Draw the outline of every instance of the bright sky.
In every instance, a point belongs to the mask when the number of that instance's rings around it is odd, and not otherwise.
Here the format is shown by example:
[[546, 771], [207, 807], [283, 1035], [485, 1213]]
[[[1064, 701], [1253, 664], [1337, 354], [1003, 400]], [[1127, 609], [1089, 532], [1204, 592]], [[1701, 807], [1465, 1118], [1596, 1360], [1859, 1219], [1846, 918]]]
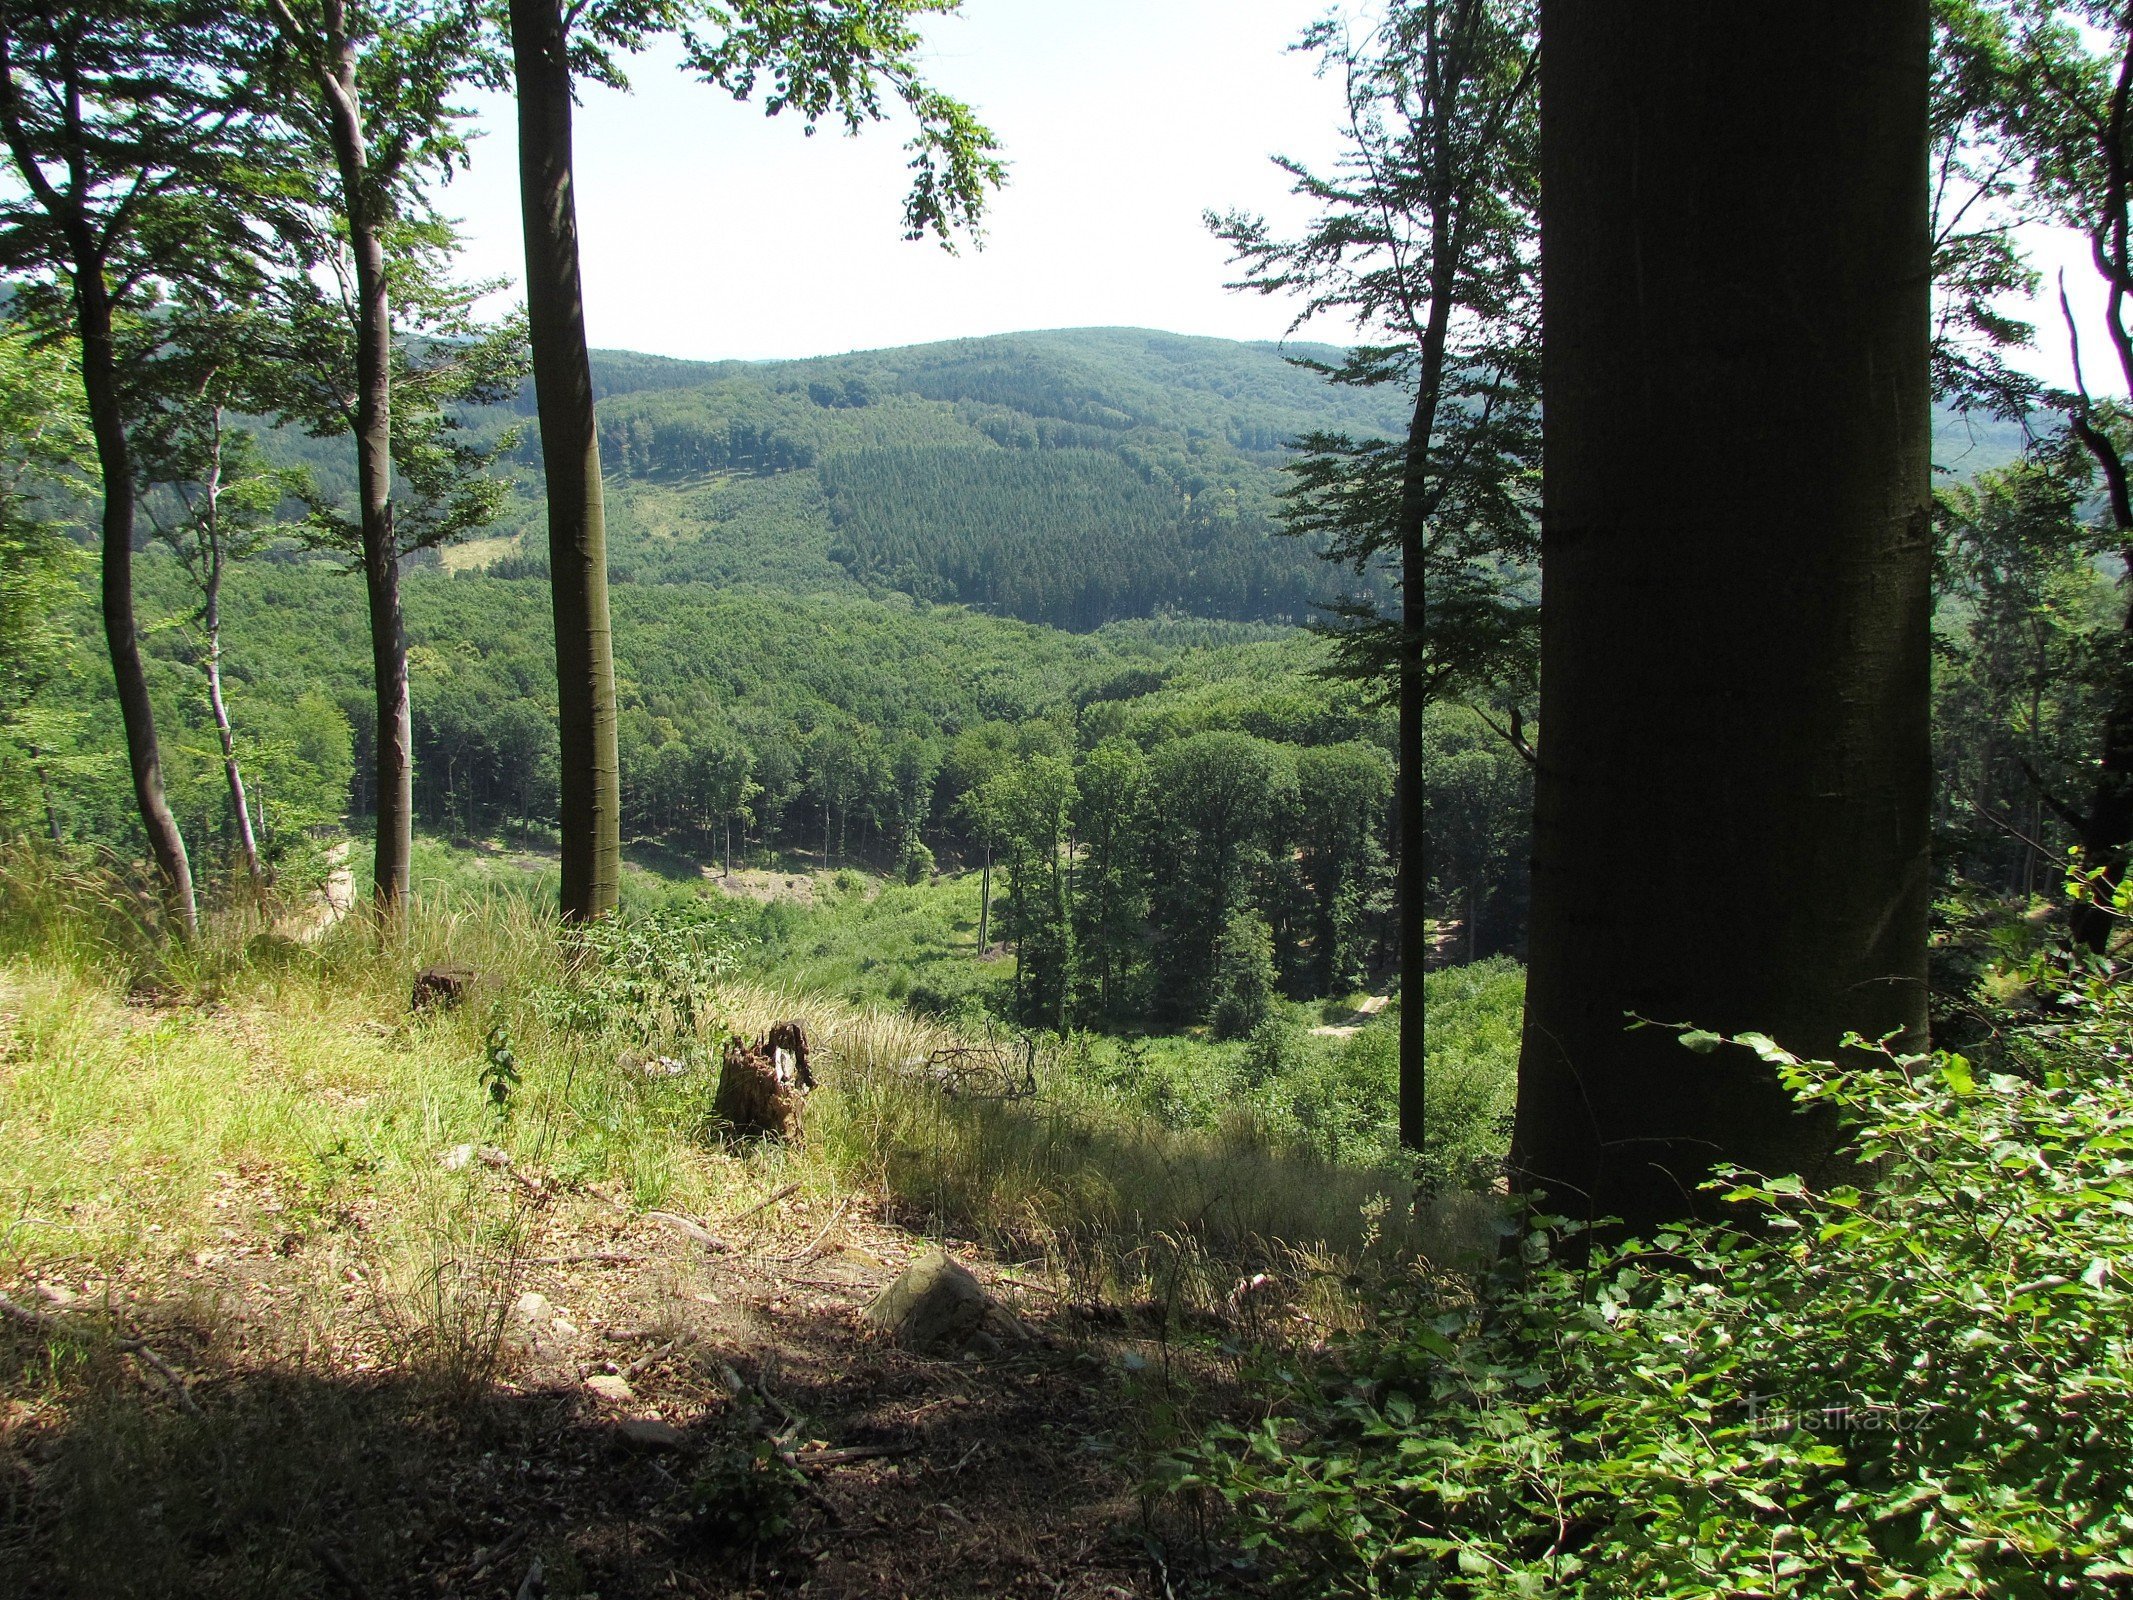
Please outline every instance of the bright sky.
[[[961, 14], [928, 22], [927, 69], [935, 84], [973, 104], [1001, 138], [1011, 175], [993, 202], [984, 248], [954, 255], [900, 238], [907, 128], [877, 124], [854, 140], [827, 129], [810, 139], [791, 118], [766, 119], [650, 56], [635, 63], [629, 96], [590, 86], [577, 118], [577, 170], [590, 342], [692, 359], [793, 357], [1045, 327], [1132, 325], [1244, 339], [1281, 338], [1293, 313], [1287, 303], [1224, 290], [1226, 253], [1199, 220], [1207, 207], [1298, 216], [1272, 153], [1322, 162], [1337, 148], [1338, 90], [1287, 48], [1326, 0], [968, 0]], [[522, 276], [514, 131], [507, 99], [480, 97], [481, 127], [471, 169], [442, 193], [444, 210], [463, 219], [474, 276]], [[1331, 340], [1345, 337], [1338, 325], [1312, 330]]]
[[[829, 129], [807, 139], [794, 119], [769, 119], [684, 75], [667, 55], [634, 62], [629, 95], [589, 86], [576, 125], [589, 336], [595, 345], [701, 359], [794, 357], [1045, 327], [1132, 325], [1244, 339], [1282, 338], [1294, 309], [1286, 302], [1227, 290], [1226, 253], [1201, 224], [1203, 210], [1239, 207], [1297, 223], [1304, 215], [1269, 156], [1285, 152], [1323, 168], [1338, 149], [1338, 89], [1288, 48], [1330, 0], [965, 0], [961, 14], [928, 21], [927, 71], [936, 84], [972, 103], [1000, 136], [1011, 168], [1008, 186], [993, 198], [984, 247], [953, 254], [899, 237], [907, 127], [891, 121], [851, 139]], [[441, 197], [466, 228], [471, 275], [518, 279], [522, 271], [513, 122], [508, 98], [476, 96], [482, 130], [470, 168]], [[2065, 266], [2093, 390], [2124, 392], [2101, 332], [2101, 291], [2079, 240], [2030, 228], [2024, 237], [2048, 281], [2036, 306], [2037, 346], [2022, 362], [2055, 384], [2071, 381], [2068, 341], [2056, 302], [2056, 271]], [[1348, 329], [1323, 322], [1305, 333], [1344, 343]]]

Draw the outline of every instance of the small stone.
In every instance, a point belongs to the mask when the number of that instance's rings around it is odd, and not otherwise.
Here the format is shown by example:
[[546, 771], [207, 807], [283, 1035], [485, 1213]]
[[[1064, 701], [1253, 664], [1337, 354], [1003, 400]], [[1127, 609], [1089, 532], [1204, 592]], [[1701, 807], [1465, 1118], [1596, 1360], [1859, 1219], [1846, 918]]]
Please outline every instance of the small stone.
[[526, 1323], [536, 1325], [545, 1323], [554, 1317], [554, 1308], [545, 1296], [535, 1291], [526, 1291], [519, 1296], [514, 1306], [514, 1313]]
[[615, 1403], [626, 1403], [634, 1398], [635, 1391], [625, 1378], [611, 1374], [600, 1374], [587, 1379], [585, 1385], [588, 1390], [603, 1400]]
[[633, 1443], [656, 1449], [680, 1449], [685, 1443], [685, 1438], [679, 1430], [663, 1420], [655, 1418], [631, 1418], [620, 1422], [618, 1430], [621, 1436]]
[[470, 1143], [463, 1143], [449, 1148], [440, 1154], [438, 1161], [440, 1167], [448, 1171], [457, 1171], [466, 1167], [475, 1159], [476, 1146]]

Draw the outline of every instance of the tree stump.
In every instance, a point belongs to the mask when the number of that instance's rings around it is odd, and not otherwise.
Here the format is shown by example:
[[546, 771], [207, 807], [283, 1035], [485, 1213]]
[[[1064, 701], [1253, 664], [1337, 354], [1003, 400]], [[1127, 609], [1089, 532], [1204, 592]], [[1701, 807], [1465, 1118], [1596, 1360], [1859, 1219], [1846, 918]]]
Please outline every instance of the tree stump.
[[806, 1094], [813, 1088], [804, 1026], [795, 1020], [777, 1023], [751, 1047], [737, 1041], [727, 1047], [715, 1100], [715, 1113], [738, 1134], [773, 1137], [789, 1141], [799, 1137]]
[[473, 991], [478, 977], [475, 970], [469, 967], [439, 965], [423, 969], [415, 978], [411, 996], [411, 1009], [418, 1012], [430, 1010], [451, 1010], [464, 1002]]

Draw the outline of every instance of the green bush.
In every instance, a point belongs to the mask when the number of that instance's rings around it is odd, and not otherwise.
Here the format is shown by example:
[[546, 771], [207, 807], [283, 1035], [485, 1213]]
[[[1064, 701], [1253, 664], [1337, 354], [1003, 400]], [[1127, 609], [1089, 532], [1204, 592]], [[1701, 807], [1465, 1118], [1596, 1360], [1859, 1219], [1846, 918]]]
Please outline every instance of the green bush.
[[1289, 1360], [1264, 1376], [1285, 1398], [1265, 1423], [1227, 1431], [1178, 1463], [1177, 1484], [1217, 1491], [1278, 1575], [1312, 1595], [1601, 1596], [2075, 1596], [2133, 1592], [2133, 1418], [2127, 1273], [2133, 1270], [2133, 1090], [2115, 1075], [1978, 1076], [1961, 1056], [1890, 1058], [1855, 1068], [1799, 1063], [1763, 1039], [1686, 1035], [1695, 1047], [1758, 1048], [1803, 1097], [1848, 1117], [1870, 1186], [1810, 1189], [1795, 1177], [1728, 1179], [1735, 1220], [1677, 1228], [1574, 1264], [1554, 1254], [1559, 1235], [1543, 1222], [1511, 1228], [1505, 1262], [1486, 1280], [1410, 1286], [1381, 1307], [1374, 1329], [1303, 1370]]

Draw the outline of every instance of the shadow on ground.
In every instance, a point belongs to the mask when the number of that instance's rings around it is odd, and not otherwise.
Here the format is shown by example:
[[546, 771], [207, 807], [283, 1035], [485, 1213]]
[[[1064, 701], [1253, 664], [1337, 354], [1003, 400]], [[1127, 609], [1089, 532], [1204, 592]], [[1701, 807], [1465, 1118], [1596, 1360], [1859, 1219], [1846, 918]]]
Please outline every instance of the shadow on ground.
[[[930, 1360], [862, 1343], [848, 1313], [809, 1311], [781, 1320], [775, 1357], [753, 1364], [715, 1338], [672, 1340], [638, 1382], [678, 1424], [672, 1438], [635, 1443], [614, 1410], [577, 1382], [499, 1389], [462, 1402], [415, 1377], [309, 1371], [299, 1359], [238, 1364], [218, 1351], [215, 1332], [172, 1311], [130, 1318], [190, 1381], [199, 1415], [191, 1415], [94, 1320], [79, 1319], [82, 1337], [47, 1338], [9, 1323], [0, 1331], [0, 1594], [16, 1597], [516, 1596], [537, 1557], [549, 1596], [757, 1595], [1138, 1597], [1166, 1592], [1147, 1556], [1132, 1480], [1114, 1433], [1123, 1401], [1116, 1366], [1038, 1331], [1032, 1341], [984, 1360]], [[797, 1473], [766, 1453], [770, 1431], [830, 1461]]]

